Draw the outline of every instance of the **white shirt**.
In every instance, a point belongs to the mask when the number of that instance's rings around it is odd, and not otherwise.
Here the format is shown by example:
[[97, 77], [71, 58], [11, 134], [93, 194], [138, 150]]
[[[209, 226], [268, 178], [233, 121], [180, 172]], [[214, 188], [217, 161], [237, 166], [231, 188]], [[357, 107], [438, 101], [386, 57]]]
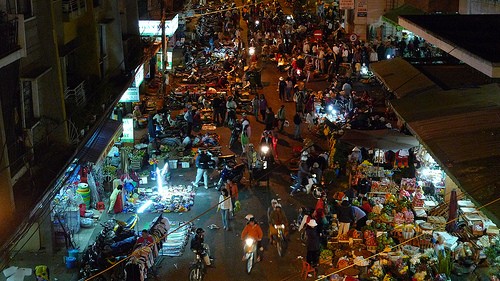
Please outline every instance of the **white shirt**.
[[232, 203], [231, 198], [229, 195], [227, 200], [225, 200], [224, 196], [221, 194], [219, 198], [219, 205], [218, 209], [228, 210], [232, 211]]

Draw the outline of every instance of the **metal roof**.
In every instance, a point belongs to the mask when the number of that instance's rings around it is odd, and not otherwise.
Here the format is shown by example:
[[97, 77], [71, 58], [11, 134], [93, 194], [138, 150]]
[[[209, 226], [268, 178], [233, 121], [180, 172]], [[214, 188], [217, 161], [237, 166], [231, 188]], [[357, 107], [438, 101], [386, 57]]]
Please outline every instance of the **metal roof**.
[[401, 15], [398, 19], [398, 24], [436, 46], [442, 50], [472, 66], [492, 78], [500, 78], [500, 36], [500, 16], [495, 14], [481, 15]]
[[[397, 98], [390, 101], [395, 111], [406, 124], [411, 131], [440, 165], [451, 179], [479, 206], [487, 206], [483, 210], [497, 225], [500, 225], [500, 203], [488, 204], [493, 200], [500, 198], [500, 86], [496, 83], [475, 87], [469, 86], [480, 80], [463, 67], [465, 73], [457, 74], [456, 78], [465, 80], [458, 85], [468, 85], [469, 88], [448, 90], [443, 90], [411, 64], [400, 58], [390, 60], [370, 64], [371, 69], [390, 91], [394, 92]], [[472, 82], [467, 81], [468, 73], [472, 78]], [[432, 72], [430, 67], [425, 72]]]
[[89, 140], [86, 144], [76, 156], [79, 159], [80, 163], [85, 163], [87, 162], [96, 163], [106, 151], [105, 151], [107, 147], [110, 143], [112, 139], [117, 133], [121, 133], [122, 126], [121, 122], [114, 120], [110, 119], [105, 121], [103, 125], [97, 129]]
[[400, 99], [408, 95], [414, 94], [430, 90], [440, 90], [441, 88], [425, 75], [409, 63], [400, 57], [389, 60], [385, 60], [370, 64], [370, 68], [383, 84]]
[[400, 117], [405, 121], [410, 129], [452, 179], [480, 206], [488, 205], [482, 210], [499, 226], [500, 203], [486, 205], [491, 201], [500, 197], [500, 85], [495, 83], [475, 88], [444, 91], [427, 91], [405, 98], [392, 100], [391, 104]]

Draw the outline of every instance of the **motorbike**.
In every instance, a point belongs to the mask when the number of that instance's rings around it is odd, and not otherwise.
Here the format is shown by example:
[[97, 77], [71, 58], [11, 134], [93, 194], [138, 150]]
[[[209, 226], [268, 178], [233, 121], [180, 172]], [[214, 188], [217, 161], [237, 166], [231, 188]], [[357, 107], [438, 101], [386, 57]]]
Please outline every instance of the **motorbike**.
[[[292, 174], [290, 175], [294, 183], [295, 184], [291, 186], [292, 190], [297, 191], [302, 191], [307, 193], [305, 194], [312, 194], [312, 195], [315, 199], [319, 199], [324, 191], [320, 186], [317, 181], [316, 174], [312, 174], [307, 177], [307, 183], [304, 184], [303, 182], [299, 183], [298, 180], [299, 180], [297, 175], [296, 174]], [[295, 187], [300, 186], [299, 189]]]
[[233, 109], [229, 109], [227, 113], [227, 124], [230, 129], [233, 129], [235, 125], [236, 119], [236, 111]]
[[[80, 276], [86, 279], [98, 272], [106, 269], [127, 256], [132, 250], [137, 238], [134, 231], [134, 228], [140, 218], [135, 214], [125, 221], [121, 221], [112, 219], [100, 224], [103, 228], [97, 237], [94, 243], [87, 248], [83, 254], [82, 261], [82, 265], [80, 271]], [[118, 273], [123, 272], [123, 270], [116, 270], [117, 274], [113, 273], [112, 276], [119, 275]], [[116, 279], [110, 278], [113, 280], [124, 280], [117, 276]]]
[[189, 273], [189, 281], [202, 281], [206, 273], [206, 268], [205, 263], [203, 259], [203, 253], [198, 253], [197, 251], [193, 250], [195, 254], [195, 260], [191, 265]]
[[249, 275], [255, 263], [256, 263], [257, 257], [257, 241], [252, 238], [247, 238], [245, 239], [244, 250], [244, 258], [246, 261], [245, 268], [245, 272]]
[[239, 184], [242, 178], [243, 178], [243, 174], [245, 169], [245, 164], [241, 163], [236, 165], [231, 163], [227, 163], [224, 167], [222, 171], [220, 172], [220, 176], [219, 180], [217, 184], [217, 190], [220, 190], [222, 187], [227, 181], [229, 179], [236, 184]]
[[235, 124], [233, 130], [232, 129], [229, 145], [229, 147], [232, 148], [239, 138], [242, 130], [242, 126], [240, 121], [236, 119]]
[[287, 243], [285, 235], [285, 225], [283, 224], [279, 225], [274, 225], [274, 227], [277, 231], [277, 238], [276, 243], [278, 254], [281, 257], [285, 256], [284, 255], [285, 249], [287, 245]]
[[299, 232], [300, 236], [300, 239], [302, 243], [306, 243], [307, 239], [307, 235], [305, 231], [305, 227], [303, 227], [300, 231], [299, 230], [301, 224], [305, 216], [310, 216], [310, 211], [303, 207], [302, 207], [298, 209], [298, 213], [297, 218], [290, 226], [293, 231], [299, 231]]

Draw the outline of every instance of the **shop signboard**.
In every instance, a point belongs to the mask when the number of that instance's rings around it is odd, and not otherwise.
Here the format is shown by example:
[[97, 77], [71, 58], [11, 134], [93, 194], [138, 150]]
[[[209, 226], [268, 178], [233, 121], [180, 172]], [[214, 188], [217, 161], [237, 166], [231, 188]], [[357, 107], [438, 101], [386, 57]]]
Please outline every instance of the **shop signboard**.
[[135, 87], [131, 87], [127, 89], [120, 99], [119, 102], [136, 102], [140, 101], [139, 94], [139, 88]]
[[362, 17], [366, 18], [367, 16], [367, 0], [358, 0], [357, 3], [356, 8], [357, 12], [356, 14], [358, 18]]
[[136, 69], [136, 73], [133, 81], [131, 87], [128, 88], [122, 96], [119, 102], [136, 102], [140, 101], [139, 94], [139, 87], [142, 82], [143, 82], [144, 78], [144, 64], [142, 64]]
[[174, 51], [170, 50], [168, 51], [167, 52], [167, 62], [166, 69], [168, 70], [172, 70], [173, 58], [173, 52]]
[[354, 9], [355, 7], [355, 1], [353, 0], [340, 0], [339, 7], [342, 11], [342, 9], [348, 10], [346, 9]]
[[131, 143], [135, 142], [134, 141], [134, 135], [133, 122], [133, 118], [123, 118], [123, 135], [121, 139], [122, 142]]
[[[161, 29], [161, 21], [157, 20], [139, 20], [139, 27], [140, 35], [143, 36], [161, 36], [162, 32]], [[165, 23], [165, 35], [168, 36], [173, 36], [173, 35], [177, 29], [179, 24], [179, 16], [177, 15], [171, 20], [166, 20]]]
[[134, 82], [132, 85], [132, 87], [136, 87], [138, 88], [143, 81], [144, 79], [144, 63], [137, 68], [135, 73], [136, 73], [134, 78]]

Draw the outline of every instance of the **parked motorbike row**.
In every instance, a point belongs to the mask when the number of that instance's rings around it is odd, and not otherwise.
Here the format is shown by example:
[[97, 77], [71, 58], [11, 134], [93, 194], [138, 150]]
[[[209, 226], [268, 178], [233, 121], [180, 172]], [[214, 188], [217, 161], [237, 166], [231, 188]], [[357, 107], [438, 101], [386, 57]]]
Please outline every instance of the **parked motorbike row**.
[[[134, 214], [125, 222], [112, 219], [106, 222], [101, 224], [103, 228], [92, 245], [88, 246], [83, 255], [79, 274], [80, 280], [85, 280], [99, 273], [99, 275], [92, 279], [102, 281], [107, 280], [128, 281], [145, 279], [137, 279], [138, 274], [147, 274], [147, 269], [151, 267], [155, 258], [158, 256], [158, 249], [164, 241], [169, 228], [170, 228], [168, 220], [160, 215], [151, 224], [152, 226], [149, 231], [155, 241], [154, 245], [149, 245], [135, 249], [136, 243], [138, 236], [134, 229], [138, 222], [139, 218], [137, 214]], [[124, 261], [110, 273], [101, 274], [101, 272], [123, 259], [128, 259], [126, 263]], [[148, 260], [147, 267], [140, 262]], [[141, 256], [147, 257], [142, 259]]]

